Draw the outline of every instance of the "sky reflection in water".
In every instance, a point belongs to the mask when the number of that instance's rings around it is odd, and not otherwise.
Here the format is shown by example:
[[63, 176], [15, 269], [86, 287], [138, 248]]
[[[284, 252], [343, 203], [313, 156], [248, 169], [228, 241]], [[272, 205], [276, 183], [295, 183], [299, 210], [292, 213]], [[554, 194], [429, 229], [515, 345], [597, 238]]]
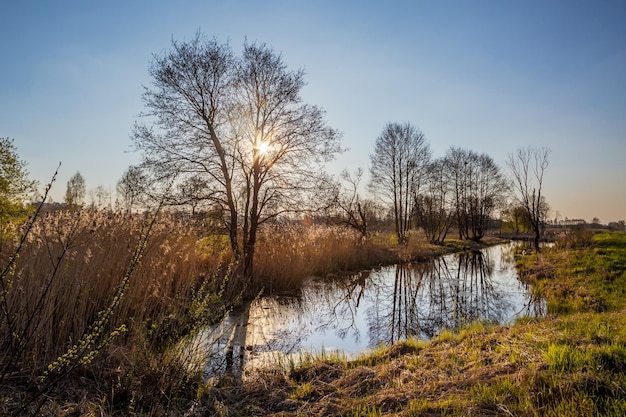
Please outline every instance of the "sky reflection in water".
[[455, 329], [475, 320], [502, 323], [511, 322], [521, 315], [539, 315], [543, 306], [532, 301], [526, 286], [517, 280], [513, 258], [513, 243], [488, 248], [482, 251], [452, 254], [423, 263], [385, 267], [378, 270], [366, 271], [342, 278], [311, 279], [298, 296], [279, 296], [262, 298], [251, 308], [246, 343], [253, 355], [272, 352], [295, 353], [303, 349], [315, 352], [339, 350], [348, 354], [355, 354], [383, 343], [388, 344], [413, 336], [427, 340], [445, 328]]

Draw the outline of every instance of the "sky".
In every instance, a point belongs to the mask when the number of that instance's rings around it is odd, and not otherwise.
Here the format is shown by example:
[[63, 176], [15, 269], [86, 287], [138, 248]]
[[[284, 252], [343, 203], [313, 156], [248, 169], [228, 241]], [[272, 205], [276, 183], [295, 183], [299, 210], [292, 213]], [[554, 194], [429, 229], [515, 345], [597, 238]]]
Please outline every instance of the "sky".
[[101, 185], [111, 191], [128, 166], [140, 161], [130, 138], [133, 125], [144, 108], [141, 95], [151, 81], [148, 70], [152, 57], [168, 51], [172, 40], [190, 40], [199, 29], [206, 36], [229, 42], [237, 53], [245, 40], [266, 43], [279, 52], [290, 69], [304, 69], [307, 84], [302, 93], [303, 101], [325, 108], [328, 124], [342, 132], [345, 151], [327, 167], [332, 173], [369, 167], [369, 155], [387, 122], [408, 122], [422, 130], [436, 158], [454, 146], [489, 154], [504, 170], [507, 154], [526, 146], [547, 146], [552, 150], [543, 188], [554, 218], [599, 218], [602, 224], [626, 218], [626, 1], [512, 1], [505, 0], [381, 1], [321, 0], [209, 1], [192, 0], [168, 1], [0, 1], [0, 137], [12, 137], [20, 158], [26, 161], [30, 175], [44, 187], [61, 161], [61, 167], [51, 195], [54, 201], [62, 201], [68, 179], [79, 170], [89, 189]]

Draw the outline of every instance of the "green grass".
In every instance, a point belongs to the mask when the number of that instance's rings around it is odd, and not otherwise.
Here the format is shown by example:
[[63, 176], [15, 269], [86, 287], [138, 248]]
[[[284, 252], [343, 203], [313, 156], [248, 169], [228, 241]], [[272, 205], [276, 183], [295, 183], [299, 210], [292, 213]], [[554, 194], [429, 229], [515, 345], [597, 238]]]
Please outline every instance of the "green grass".
[[555, 314], [566, 314], [580, 312], [603, 312], [618, 311], [626, 306], [626, 234], [618, 232], [602, 232], [589, 237], [588, 244], [575, 246], [559, 245], [538, 254], [517, 257], [517, 264], [523, 278], [527, 280], [546, 300], [549, 312]]

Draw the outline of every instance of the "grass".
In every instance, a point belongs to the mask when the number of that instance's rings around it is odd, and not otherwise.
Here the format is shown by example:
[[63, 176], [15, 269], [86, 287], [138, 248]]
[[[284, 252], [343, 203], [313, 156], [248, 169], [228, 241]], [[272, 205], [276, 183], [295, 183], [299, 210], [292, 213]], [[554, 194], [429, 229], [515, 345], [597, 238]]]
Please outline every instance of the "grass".
[[613, 311], [626, 307], [626, 234], [605, 232], [587, 236], [582, 242], [580, 236], [575, 239], [576, 244], [572, 245], [569, 239], [560, 242], [552, 249], [545, 250], [539, 254], [532, 254], [517, 257], [518, 266], [521, 270], [521, 277], [535, 287], [546, 300], [549, 312], [557, 314], [592, 311], [596, 312]]

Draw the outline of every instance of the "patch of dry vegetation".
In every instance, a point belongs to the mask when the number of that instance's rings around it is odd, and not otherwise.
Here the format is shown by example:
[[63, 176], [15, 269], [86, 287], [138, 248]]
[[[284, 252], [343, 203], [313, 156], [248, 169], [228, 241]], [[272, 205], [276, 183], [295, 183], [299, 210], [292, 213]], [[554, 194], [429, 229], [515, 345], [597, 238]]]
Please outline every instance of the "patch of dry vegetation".
[[[39, 411], [45, 414], [61, 413], [58, 404], [80, 404], [97, 395], [97, 406], [88, 401], [89, 406], [108, 410], [146, 404], [161, 406], [163, 396], [182, 396], [190, 388], [197, 387], [201, 377], [187, 373], [188, 363], [192, 358], [173, 351], [172, 346], [195, 328], [221, 316], [226, 306], [220, 296], [224, 274], [220, 275], [214, 261], [198, 251], [197, 239], [192, 230], [171, 216], [161, 215], [154, 224], [150, 217], [84, 210], [44, 213], [34, 222], [14, 262], [8, 262], [18, 243], [5, 241], [3, 248], [3, 271], [0, 326], [0, 388], [2, 414]], [[57, 404], [56, 412], [48, 409], [53, 404]]]
[[[478, 416], [509, 415], [524, 416], [547, 415], [621, 415], [626, 409], [626, 376], [625, 357], [626, 335], [623, 330], [613, 334], [610, 341], [599, 334], [606, 333], [606, 326], [623, 329], [626, 322], [625, 312], [606, 314], [599, 321], [592, 316], [573, 319], [529, 320], [507, 327], [474, 325], [456, 334], [444, 332], [429, 343], [409, 340], [350, 361], [321, 360], [290, 370], [270, 369], [260, 372], [254, 380], [242, 387], [221, 390], [219, 402], [223, 415], [240, 416], [256, 415], [279, 416], [370, 416]], [[586, 319], [590, 325], [581, 330], [578, 319]], [[576, 363], [566, 356], [580, 352]], [[208, 406], [205, 411], [216, 412], [215, 408]]]
[[303, 223], [269, 225], [261, 230], [257, 245], [255, 261], [255, 274], [257, 279], [266, 290], [277, 291], [293, 290], [299, 288], [305, 279], [312, 276], [323, 276], [328, 274], [359, 270], [398, 263], [426, 260], [439, 255], [466, 250], [476, 250], [502, 242], [499, 238], [491, 237], [485, 238], [483, 243], [452, 239], [444, 245], [436, 245], [428, 243], [423, 235], [414, 232], [406, 245], [398, 245], [395, 235], [391, 233], [374, 233], [365, 238], [355, 230], [339, 226], [314, 225]]
[[268, 289], [283, 290], [298, 288], [307, 277], [320, 276], [336, 272], [362, 269], [383, 264], [391, 263], [397, 260], [395, 254], [387, 246], [377, 245], [373, 239], [362, 239], [361, 234], [348, 228], [335, 226], [310, 225], [296, 223], [285, 225], [270, 225], [262, 230], [257, 245], [255, 264], [255, 275]]

